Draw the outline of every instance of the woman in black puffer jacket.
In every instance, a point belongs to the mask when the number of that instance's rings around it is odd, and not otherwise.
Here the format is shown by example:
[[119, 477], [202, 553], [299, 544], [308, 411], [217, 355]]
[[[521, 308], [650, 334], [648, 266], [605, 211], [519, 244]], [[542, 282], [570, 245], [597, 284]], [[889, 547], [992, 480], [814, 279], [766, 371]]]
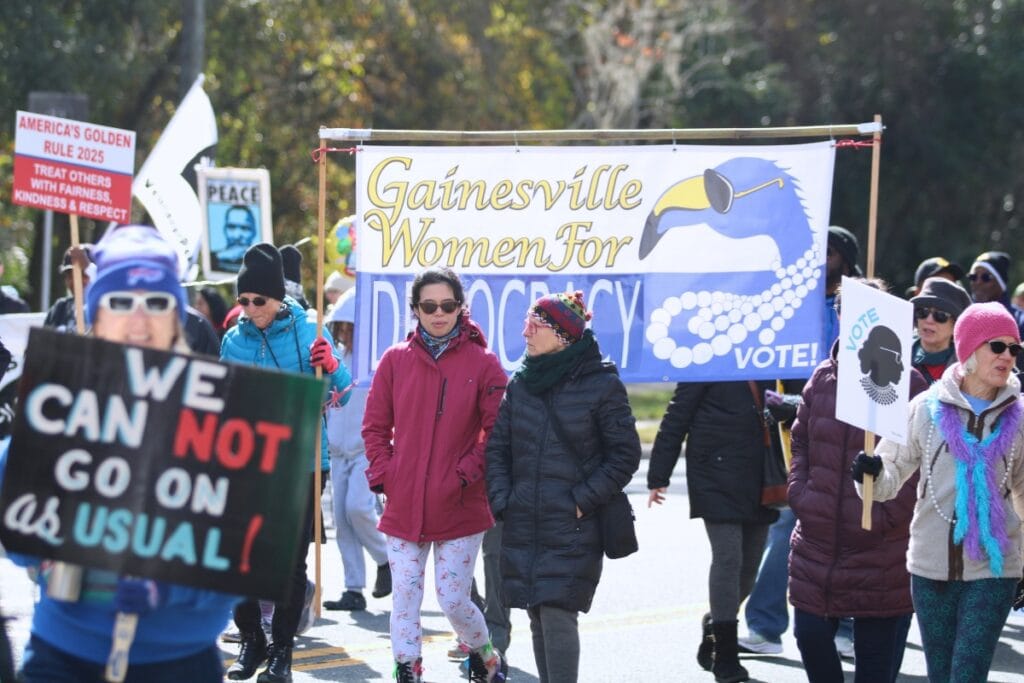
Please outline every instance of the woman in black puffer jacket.
[[[625, 389], [612, 364], [603, 362], [596, 341], [585, 325], [590, 316], [583, 304], [582, 292], [544, 296], [531, 308], [526, 321], [527, 356], [521, 369], [511, 378], [487, 447], [487, 476], [489, 497], [494, 515], [504, 521], [501, 563], [504, 598], [509, 606], [528, 610], [540, 682], [572, 683], [577, 680], [579, 656], [577, 612], [588, 612], [602, 571], [602, 547], [595, 511], [628, 484], [639, 465], [641, 448]], [[558, 420], [574, 448], [566, 448], [553, 421]], [[582, 463], [574, 452], [590, 457]]]
[[652, 451], [648, 473], [649, 503], [662, 503], [685, 438], [686, 477], [691, 518], [702, 518], [711, 545], [712, 563], [709, 569], [709, 592], [710, 614], [703, 619], [704, 636], [697, 658], [702, 668], [712, 670], [717, 682], [730, 683], [748, 680], [748, 672], [739, 664], [737, 648], [737, 617], [739, 606], [752, 589], [760, 563], [769, 526], [778, 518], [778, 512], [761, 506], [762, 476], [766, 447], [778, 448], [775, 430], [767, 430], [762, 420], [760, 398], [771, 385], [765, 382], [693, 382], [679, 384], [662, 420]]

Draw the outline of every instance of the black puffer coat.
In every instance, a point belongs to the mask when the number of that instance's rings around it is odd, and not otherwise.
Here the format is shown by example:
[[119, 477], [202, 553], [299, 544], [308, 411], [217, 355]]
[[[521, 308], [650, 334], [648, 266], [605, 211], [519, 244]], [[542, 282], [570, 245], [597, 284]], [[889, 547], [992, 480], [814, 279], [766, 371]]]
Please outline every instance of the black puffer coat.
[[[668, 486], [685, 438], [686, 479], [691, 518], [702, 518], [711, 522], [772, 523], [779, 513], [760, 505], [765, 449], [765, 434], [759, 409], [748, 382], [690, 382], [678, 384], [661, 423], [652, 451], [648, 474], [648, 489]], [[756, 383], [759, 396], [775, 384]]]
[[[612, 364], [603, 364], [595, 343], [561, 382], [550, 391], [552, 403], [566, 433], [581, 454], [589, 454], [589, 460], [583, 463], [559, 441], [543, 395], [531, 395], [516, 377], [509, 383], [486, 449], [488, 492], [494, 516], [503, 519], [501, 562], [504, 595], [509, 606], [520, 608], [549, 605], [572, 611], [588, 612], [602, 571], [602, 550], [595, 510], [628, 484], [640, 463], [641, 447], [625, 389]], [[576, 519], [577, 505], [585, 516]]]

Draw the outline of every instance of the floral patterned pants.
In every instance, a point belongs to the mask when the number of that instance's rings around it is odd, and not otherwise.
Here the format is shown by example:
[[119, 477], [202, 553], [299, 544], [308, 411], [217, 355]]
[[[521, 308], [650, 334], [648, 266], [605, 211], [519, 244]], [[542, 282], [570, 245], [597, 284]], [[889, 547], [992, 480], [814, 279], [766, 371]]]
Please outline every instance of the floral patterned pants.
[[438, 602], [461, 642], [474, 650], [489, 643], [488, 629], [483, 615], [470, 598], [476, 560], [484, 536], [483, 532], [469, 536], [445, 541], [418, 543], [390, 536], [387, 537], [387, 551], [393, 579], [393, 606], [390, 619], [391, 642], [394, 657], [397, 662], [413, 662], [421, 656], [422, 632], [420, 612], [424, 595], [424, 578], [428, 554], [433, 546], [435, 583]]

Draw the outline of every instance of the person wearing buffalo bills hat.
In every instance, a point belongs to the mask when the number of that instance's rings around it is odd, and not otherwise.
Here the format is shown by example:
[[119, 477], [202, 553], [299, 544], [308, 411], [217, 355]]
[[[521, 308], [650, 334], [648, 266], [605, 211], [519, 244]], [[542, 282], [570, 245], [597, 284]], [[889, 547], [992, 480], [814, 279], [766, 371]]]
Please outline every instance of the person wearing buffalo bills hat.
[[[237, 597], [136, 576], [119, 576], [116, 572], [84, 568], [79, 596], [53, 595], [47, 585], [61, 570], [32, 557], [10, 555], [17, 564], [36, 568], [41, 588], [33, 615], [30, 639], [25, 649], [20, 680], [30, 683], [49, 681], [101, 681], [113, 651], [115, 628], [120, 631], [124, 614], [137, 615], [137, 623], [127, 656], [126, 681], [186, 681], [193, 683], [216, 683], [223, 680], [223, 666], [217, 642]], [[96, 272], [86, 292], [85, 311], [93, 336], [104, 341], [164, 351], [185, 351], [182, 328], [185, 295], [177, 277], [177, 254], [153, 227], [127, 224], [110, 231], [93, 249]], [[6, 460], [6, 451], [0, 454], [0, 475]], [[145, 459], [150, 453], [139, 451], [133, 457]]]
[[920, 292], [910, 300], [914, 307], [914, 325], [917, 335], [912, 347], [912, 366], [918, 369], [930, 384], [940, 378], [946, 367], [956, 362], [953, 335], [955, 321], [971, 303], [970, 296], [961, 286], [942, 277], [932, 277], [924, 280]]
[[936, 256], [924, 260], [919, 264], [915, 272], [914, 285], [914, 296], [919, 293], [925, 280], [932, 277], [942, 277], [952, 282], [959, 283], [965, 276], [964, 270], [957, 264], [941, 256]]
[[[313, 374], [319, 367], [339, 405], [347, 404], [350, 395], [351, 375], [330, 340], [324, 336], [314, 321], [309, 321], [301, 305], [287, 294], [281, 255], [272, 244], [260, 243], [249, 248], [243, 256], [236, 280], [237, 301], [243, 310], [237, 324], [225, 333], [221, 346], [221, 360], [246, 364], [288, 372]], [[259, 683], [284, 683], [292, 680], [291, 665], [293, 644], [302, 620], [307, 584], [306, 552], [301, 552], [290, 579], [290, 589], [286, 600], [275, 604], [269, 644], [262, 628], [260, 607], [258, 600], [244, 600], [234, 610], [234, 621], [240, 632], [241, 646], [238, 658], [227, 670], [229, 680], [248, 680], [265, 661], [268, 667], [258, 677]], [[312, 540], [313, 500], [311, 495], [307, 501], [306, 518], [302, 527], [306, 545]], [[325, 427], [321, 421], [321, 470], [328, 470], [330, 461]], [[311, 461], [309, 491], [313, 489], [314, 473]]]
[[851, 469], [859, 494], [864, 475], [874, 476], [874, 500], [892, 500], [911, 476], [920, 472], [906, 561], [911, 577], [911, 590], [930, 681], [987, 681], [992, 659], [1011, 606], [1021, 606], [1022, 546], [1019, 502], [1024, 495], [1024, 441], [1019, 437], [1024, 421], [1024, 406], [1013, 360], [1023, 354], [1017, 322], [998, 301], [972, 304], [961, 313], [953, 329], [957, 362], [945, 370], [940, 380], [910, 402], [906, 444], [882, 439], [873, 457], [859, 452]]

